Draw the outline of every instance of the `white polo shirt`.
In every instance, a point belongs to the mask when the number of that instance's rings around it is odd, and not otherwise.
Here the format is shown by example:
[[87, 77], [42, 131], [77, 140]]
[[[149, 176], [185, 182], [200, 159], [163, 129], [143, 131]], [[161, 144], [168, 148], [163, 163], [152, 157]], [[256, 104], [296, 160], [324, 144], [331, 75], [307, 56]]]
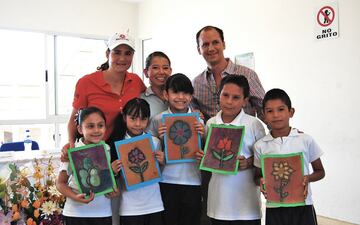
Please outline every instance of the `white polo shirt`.
[[[304, 175], [310, 175], [310, 164], [314, 161], [320, 158], [323, 153], [318, 145], [311, 136], [298, 131], [296, 128], [292, 128], [288, 136], [284, 137], [273, 138], [270, 133], [260, 140], [254, 145], [254, 165], [259, 168], [261, 168], [261, 164], [260, 159], [261, 155], [272, 154], [285, 154], [302, 152], [304, 157]], [[311, 195], [312, 195], [310, 184], [308, 186], [308, 194], [305, 202], [307, 206], [313, 204]]]
[[[159, 183], [154, 183], [143, 187], [128, 191], [126, 190], [123, 184], [121, 190], [120, 205], [119, 214], [121, 216], [129, 216], [144, 215], [162, 211], [164, 210], [162, 199], [161, 197]], [[153, 143], [154, 143], [155, 151], [161, 150], [161, 145], [159, 141], [156, 137], [152, 137]], [[125, 139], [131, 138], [127, 133]]]
[[[254, 169], [247, 169], [245, 170], [239, 170], [236, 175], [232, 175], [213, 173], [210, 180], [208, 192], [208, 209], [207, 213], [209, 217], [221, 220], [255, 220], [261, 218], [261, 212], [260, 208], [261, 204], [259, 187], [255, 183], [253, 179], [254, 175]], [[254, 143], [265, 135], [265, 131], [263, 125], [258, 119], [243, 112], [243, 109], [231, 123], [224, 123], [221, 117], [222, 111], [218, 112], [216, 116], [209, 119], [206, 126], [207, 131], [211, 124], [222, 124], [240, 126], [245, 126], [245, 134], [241, 154], [247, 158], [253, 156], [252, 148]]]

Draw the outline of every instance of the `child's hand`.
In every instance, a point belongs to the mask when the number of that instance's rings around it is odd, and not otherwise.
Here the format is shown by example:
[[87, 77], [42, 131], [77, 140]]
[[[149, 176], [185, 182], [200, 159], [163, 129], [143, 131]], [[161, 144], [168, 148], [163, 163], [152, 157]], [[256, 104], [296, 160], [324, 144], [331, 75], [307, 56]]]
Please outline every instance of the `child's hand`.
[[304, 193], [304, 198], [306, 199], [308, 192], [309, 177], [308, 175], [305, 175], [303, 179]]
[[260, 190], [264, 196], [266, 200], [267, 198], [267, 193], [265, 189], [264, 190], [265, 186], [265, 180], [262, 178], [260, 178]]
[[161, 124], [161, 126], [160, 124], [158, 129], [159, 137], [160, 138], [162, 139], [164, 136], [166, 132], [166, 125], [165, 124]]
[[[68, 153], [68, 149], [71, 148], [71, 143], [68, 143], [64, 145], [61, 151], [61, 156], [60, 158], [61, 162], [69, 162]], [[72, 147], [74, 147], [73, 145]]]
[[116, 160], [111, 163], [112, 169], [115, 174], [119, 173], [119, 172], [123, 166], [122, 161], [118, 159], [119, 160]]
[[198, 112], [199, 114], [200, 119], [205, 120], [204, 114], [199, 110], [197, 109], [193, 109], [193, 112]]
[[91, 191], [90, 190], [90, 195], [86, 198], [85, 199], [86, 195], [85, 193], [80, 194], [76, 194], [75, 198], [74, 196], [74, 200], [75, 200], [82, 203], [87, 204], [93, 200], [95, 196], [93, 192]]
[[203, 124], [197, 121], [195, 121], [194, 124], [195, 130], [200, 134], [201, 138], [203, 138], [205, 133], [205, 129]]
[[195, 153], [195, 159], [196, 159], [198, 164], [200, 164], [201, 161], [204, 156], [204, 151], [203, 150], [199, 150], [199, 151]]
[[239, 170], [244, 170], [250, 168], [252, 166], [251, 161], [251, 157], [247, 159], [242, 155], [238, 156], [237, 158], [239, 161]]
[[159, 150], [155, 152], [154, 151], [154, 155], [158, 162], [162, 165], [166, 164], [165, 163], [165, 161], [164, 152], [163, 152]]
[[119, 196], [119, 192], [120, 193], [118, 189], [116, 188], [117, 189], [113, 188], [113, 192], [107, 193], [105, 196], [108, 198], [113, 198]]

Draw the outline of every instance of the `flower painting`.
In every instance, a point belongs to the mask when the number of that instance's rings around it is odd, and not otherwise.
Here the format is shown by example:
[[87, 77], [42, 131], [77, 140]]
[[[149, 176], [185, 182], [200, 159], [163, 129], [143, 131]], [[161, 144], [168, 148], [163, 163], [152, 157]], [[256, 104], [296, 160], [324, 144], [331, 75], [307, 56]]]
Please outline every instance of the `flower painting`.
[[265, 179], [265, 189], [267, 193], [267, 204], [275, 206], [295, 206], [304, 204], [304, 186], [302, 185], [303, 181], [303, 159], [302, 153], [293, 153], [295, 154], [275, 155], [263, 155], [261, 159], [263, 176]]
[[73, 173], [79, 187], [80, 193], [90, 193], [91, 190], [97, 195], [102, 195], [113, 191], [113, 188], [117, 188], [116, 187], [115, 179], [111, 167], [109, 159], [109, 155], [105, 149], [105, 145], [103, 142], [99, 144], [93, 144], [71, 149], [69, 149], [69, 158]]
[[137, 147], [133, 148], [128, 154], [128, 162], [134, 165], [129, 167], [133, 172], [139, 174], [141, 182], [143, 182], [145, 181], [144, 176], [144, 172], [147, 170], [149, 163], [148, 161], [145, 161], [146, 157], [144, 153]]
[[200, 148], [201, 144], [200, 139], [200, 135], [195, 131], [194, 124], [195, 121], [200, 121], [198, 113], [182, 113], [178, 114], [164, 114], [162, 119], [166, 126], [166, 133], [164, 138], [165, 152], [166, 162], [169, 163], [192, 162], [196, 162], [194, 158], [195, 154]]
[[244, 134], [244, 127], [240, 126], [222, 125], [211, 124], [206, 141], [204, 152], [204, 156], [200, 164], [200, 169], [218, 173], [227, 174], [236, 174], [238, 170], [238, 163], [237, 156], [240, 155], [241, 148]]
[[155, 149], [153, 145], [152, 136], [149, 134], [143, 134], [145, 135], [138, 136], [131, 138], [115, 142], [118, 158], [122, 160], [123, 165], [123, 169], [121, 171], [124, 177], [125, 183], [127, 190], [132, 190], [138, 188], [157, 182], [161, 180], [160, 168], [158, 162], [155, 158], [153, 153]]

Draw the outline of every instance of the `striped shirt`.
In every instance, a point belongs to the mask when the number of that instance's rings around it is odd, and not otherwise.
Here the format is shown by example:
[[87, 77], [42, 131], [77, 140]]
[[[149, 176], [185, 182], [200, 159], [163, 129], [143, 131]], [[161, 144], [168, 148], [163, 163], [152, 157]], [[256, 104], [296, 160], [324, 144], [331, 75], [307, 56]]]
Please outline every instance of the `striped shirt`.
[[[206, 120], [214, 116], [221, 110], [220, 105], [219, 98], [220, 94], [213, 75], [210, 69], [208, 68], [193, 79], [194, 94], [193, 101], [193, 105], [195, 109], [199, 109], [204, 115]], [[230, 74], [242, 75], [246, 77], [248, 80], [250, 88], [249, 104], [244, 107], [244, 110], [247, 114], [255, 116], [255, 115], [263, 121], [262, 102], [265, 92], [259, 79], [256, 72], [244, 66], [234, 64], [231, 60], [227, 58], [228, 64], [224, 71], [222, 72], [221, 76], [222, 78]]]

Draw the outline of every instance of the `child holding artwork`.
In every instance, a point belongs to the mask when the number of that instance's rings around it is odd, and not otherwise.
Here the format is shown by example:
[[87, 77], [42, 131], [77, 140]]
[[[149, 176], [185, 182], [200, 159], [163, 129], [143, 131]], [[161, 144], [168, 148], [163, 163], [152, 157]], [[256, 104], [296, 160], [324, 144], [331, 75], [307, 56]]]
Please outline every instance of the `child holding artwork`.
[[[121, 185], [120, 207], [119, 212], [121, 225], [163, 225], [161, 213], [164, 209], [161, 197], [159, 185], [157, 182], [143, 187], [129, 191], [125, 189], [125, 185]], [[145, 134], [145, 130], [149, 123], [150, 113], [150, 105], [143, 99], [135, 98], [127, 102], [123, 109], [123, 114], [119, 114], [115, 127], [110, 139], [112, 150], [115, 150], [114, 141], [126, 139]], [[155, 157], [162, 165], [164, 161], [164, 154], [161, 150], [161, 145], [159, 140], [155, 137], [152, 138], [156, 150]], [[118, 174], [122, 166], [121, 160], [115, 160], [112, 164], [113, 171]]]
[[[255, 155], [254, 162], [256, 168], [256, 179], [258, 183], [261, 176], [261, 166], [260, 159], [262, 155], [273, 154], [282, 154], [303, 152], [304, 161], [304, 177], [303, 182], [304, 188], [305, 206], [287, 207], [274, 207], [266, 209], [266, 225], [284, 225], [288, 224], [311, 225], [317, 224], [309, 183], [317, 181], [325, 177], [325, 172], [320, 157], [323, 153], [313, 138], [308, 135], [301, 132], [295, 128], [290, 127], [289, 122], [294, 113], [294, 108], [292, 108], [290, 99], [286, 92], [280, 89], [272, 89], [266, 93], [263, 102], [263, 110], [265, 120], [271, 128], [270, 133], [257, 142], [254, 146]], [[266, 192], [263, 188], [264, 182], [261, 177], [260, 182], [261, 190], [266, 198]], [[312, 168], [313, 172], [310, 171], [310, 163]]]
[[[200, 173], [196, 162], [187, 162], [185, 163], [166, 164], [163, 170], [163, 179], [160, 183], [161, 193], [164, 204], [164, 222], [168, 225], [196, 225], [200, 224], [201, 206], [201, 182]], [[173, 75], [168, 78], [165, 85], [164, 96], [169, 105], [169, 109], [155, 116], [152, 120], [149, 129], [154, 135], [163, 138], [166, 131], [166, 126], [162, 122], [162, 114], [189, 113], [193, 112], [189, 107], [194, 90], [191, 82], [186, 75], [178, 73]], [[204, 127], [202, 122], [195, 122], [194, 126], [196, 131], [203, 135], [204, 133]]]
[[[90, 196], [86, 197], [86, 193], [80, 194], [70, 166], [68, 162], [62, 162], [59, 170], [59, 174], [57, 182], [57, 188], [67, 199], [63, 210], [64, 220], [66, 225], [84, 225], [99, 224], [110, 225], [112, 224], [110, 199], [103, 195], [95, 197], [93, 192], [90, 192]], [[88, 107], [78, 112], [76, 120], [77, 124], [77, 131], [83, 137], [79, 137], [75, 143], [75, 147], [78, 147], [90, 144], [96, 144], [103, 140], [106, 128], [105, 123], [106, 123], [104, 113], [99, 109], [95, 107]], [[111, 197], [116, 194], [115, 192], [109, 195]]]
[[[239, 163], [239, 172], [235, 175], [213, 173], [209, 182], [208, 197], [208, 208], [207, 213], [210, 218], [213, 225], [239, 225], [244, 224], [261, 225], [260, 194], [259, 189], [253, 181], [254, 172], [253, 167], [253, 153], [252, 148], [254, 143], [265, 135], [264, 127], [258, 119], [245, 113], [242, 108], [248, 100], [249, 94], [249, 85], [247, 79], [241, 75], [228, 75], [221, 80], [220, 89], [220, 105], [221, 109], [216, 116], [211, 118], [207, 122], [206, 127], [208, 131], [211, 124], [221, 124], [239, 126], [245, 126], [245, 134], [241, 151], [241, 156], [238, 157]], [[202, 150], [197, 153], [198, 161], [205, 155]]]

